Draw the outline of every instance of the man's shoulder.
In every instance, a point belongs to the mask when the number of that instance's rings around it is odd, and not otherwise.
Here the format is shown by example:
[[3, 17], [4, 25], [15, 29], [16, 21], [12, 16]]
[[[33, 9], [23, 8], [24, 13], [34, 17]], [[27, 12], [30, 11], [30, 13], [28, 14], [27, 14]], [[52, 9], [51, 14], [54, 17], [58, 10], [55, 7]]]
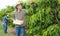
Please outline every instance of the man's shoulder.
[[14, 12], [18, 11], [16, 10], [12, 11]]
[[8, 16], [4, 16], [3, 19], [6, 19], [7, 17]]
[[17, 10], [14, 10], [13, 13], [16, 14], [17, 12]]
[[22, 11], [26, 11], [26, 9], [22, 9]]
[[23, 9], [21, 10], [25, 10], [27, 9]]
[[5, 19], [7, 16], [4, 16]]

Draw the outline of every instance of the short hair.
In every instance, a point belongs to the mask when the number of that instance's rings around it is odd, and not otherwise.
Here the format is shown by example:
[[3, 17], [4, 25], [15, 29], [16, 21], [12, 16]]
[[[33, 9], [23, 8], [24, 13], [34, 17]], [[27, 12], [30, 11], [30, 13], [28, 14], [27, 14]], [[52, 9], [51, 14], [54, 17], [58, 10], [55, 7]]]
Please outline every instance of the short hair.
[[16, 9], [18, 9], [17, 6], [21, 5], [22, 7], [22, 3], [16, 5]]

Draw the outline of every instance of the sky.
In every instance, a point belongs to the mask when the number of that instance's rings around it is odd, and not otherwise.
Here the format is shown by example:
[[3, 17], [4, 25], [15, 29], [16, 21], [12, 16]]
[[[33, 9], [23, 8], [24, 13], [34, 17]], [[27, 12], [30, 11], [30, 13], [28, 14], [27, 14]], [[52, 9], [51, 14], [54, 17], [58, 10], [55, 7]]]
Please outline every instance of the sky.
[[4, 8], [9, 5], [10, 6], [12, 6], [13, 4], [13, 6], [17, 4], [18, 0], [0, 0], [0, 10]]

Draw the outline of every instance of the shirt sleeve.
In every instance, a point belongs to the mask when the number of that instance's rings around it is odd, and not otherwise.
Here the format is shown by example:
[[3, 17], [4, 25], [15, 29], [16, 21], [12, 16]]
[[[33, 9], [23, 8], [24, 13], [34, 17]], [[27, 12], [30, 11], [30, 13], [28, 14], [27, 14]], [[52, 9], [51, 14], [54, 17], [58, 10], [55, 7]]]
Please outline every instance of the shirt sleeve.
[[8, 22], [9, 20], [7, 16], [5, 16], [3, 20], [3, 22]]
[[26, 16], [26, 9], [23, 9], [23, 10]]
[[15, 19], [15, 12], [17, 11], [13, 11], [13, 15], [12, 19]]

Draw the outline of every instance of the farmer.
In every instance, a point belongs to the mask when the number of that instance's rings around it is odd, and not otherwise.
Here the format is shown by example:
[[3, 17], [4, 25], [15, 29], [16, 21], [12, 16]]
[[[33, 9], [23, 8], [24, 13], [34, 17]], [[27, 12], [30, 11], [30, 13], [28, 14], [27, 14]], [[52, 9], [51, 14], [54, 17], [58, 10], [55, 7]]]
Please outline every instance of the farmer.
[[26, 10], [24, 9], [22, 9], [22, 3], [16, 5], [16, 10], [14, 12], [13, 19], [13, 23], [15, 19], [16, 20], [14, 24], [15, 24], [16, 28], [16, 36], [24, 36], [25, 30], [25, 16]]
[[7, 29], [8, 19], [9, 13], [6, 13], [4, 16], [3, 21], [4, 33], [7, 33]]

